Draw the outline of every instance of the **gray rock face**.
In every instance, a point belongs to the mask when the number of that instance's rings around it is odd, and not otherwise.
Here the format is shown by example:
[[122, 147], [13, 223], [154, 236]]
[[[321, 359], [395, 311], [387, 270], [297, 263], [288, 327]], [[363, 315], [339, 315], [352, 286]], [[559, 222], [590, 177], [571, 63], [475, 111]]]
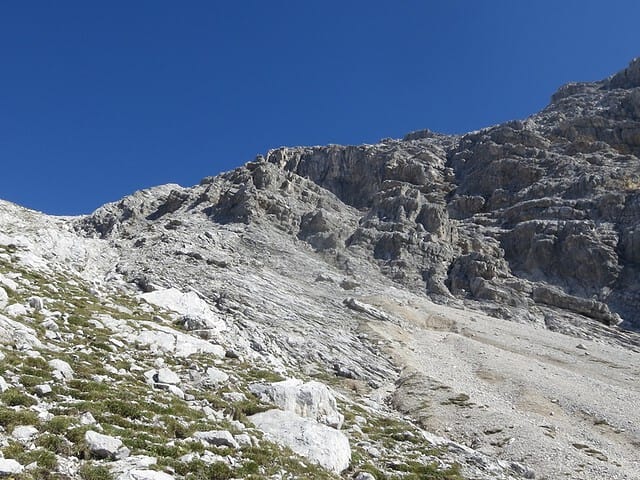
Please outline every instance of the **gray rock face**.
[[[640, 204], [638, 200], [640, 139], [639, 61], [635, 60], [623, 71], [602, 82], [570, 84], [558, 90], [548, 108], [524, 121], [510, 122], [459, 137], [438, 135], [428, 131], [412, 133], [401, 140], [386, 140], [376, 145], [279, 148], [237, 170], [204, 181], [190, 190], [166, 185], [104, 207], [81, 222], [80, 228], [106, 236], [118, 236], [140, 225], [165, 222], [165, 236], [177, 235], [183, 212], [200, 213], [213, 223], [254, 225], [304, 242], [349, 274], [363, 260], [377, 266], [383, 274], [405, 287], [429, 294], [434, 300], [448, 302], [453, 297], [506, 318], [520, 317], [525, 309], [529, 318], [542, 322], [550, 308], [612, 324], [617, 322], [617, 314], [630, 325], [637, 323], [640, 288], [636, 279], [640, 262]], [[211, 265], [228, 265], [227, 261], [208, 257], [206, 246], [214, 237], [202, 241], [200, 249], [180, 253], [193, 261], [204, 261]], [[560, 296], [532, 294], [545, 286], [561, 292]], [[188, 329], [205, 327], [187, 319]], [[145, 275], [134, 267], [130, 275], [140, 278]], [[566, 297], [585, 300], [567, 302]]]

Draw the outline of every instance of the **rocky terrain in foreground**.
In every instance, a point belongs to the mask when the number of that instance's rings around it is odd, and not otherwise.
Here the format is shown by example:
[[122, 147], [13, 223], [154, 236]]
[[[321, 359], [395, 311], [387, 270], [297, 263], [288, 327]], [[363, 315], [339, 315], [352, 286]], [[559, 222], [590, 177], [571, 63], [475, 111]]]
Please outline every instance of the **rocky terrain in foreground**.
[[640, 317], [640, 59], [601, 82], [568, 84], [553, 95], [549, 107], [530, 117], [455, 137], [420, 131], [373, 145], [279, 148], [233, 171], [204, 179], [195, 187], [168, 185], [143, 190], [83, 217], [51, 217], [0, 201], [0, 476], [16, 479], [153, 480], [341, 478], [370, 479], [637, 479], [640, 468]]

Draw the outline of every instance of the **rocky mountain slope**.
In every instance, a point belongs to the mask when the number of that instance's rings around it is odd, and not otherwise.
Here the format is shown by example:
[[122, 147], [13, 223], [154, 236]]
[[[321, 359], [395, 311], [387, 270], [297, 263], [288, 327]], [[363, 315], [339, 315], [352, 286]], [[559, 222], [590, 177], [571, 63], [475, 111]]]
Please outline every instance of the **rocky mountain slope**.
[[233, 171], [204, 179], [194, 188], [166, 185], [138, 192], [84, 217], [51, 217], [0, 202], [0, 474], [18, 479], [205, 479], [244, 478], [471, 479], [518, 478], [635, 479], [640, 471], [640, 369], [640, 283], [640, 59], [602, 82], [566, 85], [553, 95], [549, 107], [529, 118], [454, 137], [421, 131], [373, 145], [278, 148]]

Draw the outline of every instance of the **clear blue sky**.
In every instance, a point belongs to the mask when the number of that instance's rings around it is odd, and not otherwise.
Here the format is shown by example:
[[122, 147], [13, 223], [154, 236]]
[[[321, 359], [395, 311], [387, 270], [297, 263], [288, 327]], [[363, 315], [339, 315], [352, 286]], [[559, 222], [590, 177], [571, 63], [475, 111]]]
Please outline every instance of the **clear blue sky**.
[[283, 145], [373, 142], [423, 128], [449, 133], [473, 130], [510, 119], [522, 118], [544, 107], [555, 89], [568, 81], [601, 79], [621, 69], [640, 52], [640, 3], [636, 1], [549, 0], [387, 1], [370, 0], [168, 1], [161, 0], [55, 1], [0, 1], [0, 197], [52, 214], [86, 214], [105, 202], [115, 200], [138, 189], [162, 183], [196, 184], [200, 178], [239, 166], [267, 149]]

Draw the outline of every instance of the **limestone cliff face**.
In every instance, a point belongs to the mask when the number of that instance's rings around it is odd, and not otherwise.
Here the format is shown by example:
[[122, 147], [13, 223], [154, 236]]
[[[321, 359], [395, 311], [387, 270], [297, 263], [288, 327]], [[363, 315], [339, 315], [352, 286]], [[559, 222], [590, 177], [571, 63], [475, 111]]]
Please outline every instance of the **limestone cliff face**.
[[359, 265], [373, 265], [396, 283], [442, 302], [463, 302], [505, 318], [524, 319], [558, 327], [564, 318], [590, 318], [612, 325], [624, 320], [628, 326], [639, 326], [636, 319], [640, 306], [639, 262], [640, 258], [640, 158], [640, 62], [636, 59], [624, 70], [601, 82], [569, 84], [557, 90], [547, 108], [523, 121], [513, 121], [457, 137], [423, 131], [411, 133], [401, 140], [385, 140], [376, 145], [279, 148], [236, 170], [206, 180], [191, 189], [167, 186], [136, 195], [101, 209], [82, 222], [82, 228], [104, 235], [142, 235], [140, 225], [164, 222], [164, 236], [171, 236], [185, 215], [200, 215], [217, 224], [260, 225], [265, 235], [285, 235], [290, 242], [304, 241], [327, 261], [355, 277], [367, 274]]

